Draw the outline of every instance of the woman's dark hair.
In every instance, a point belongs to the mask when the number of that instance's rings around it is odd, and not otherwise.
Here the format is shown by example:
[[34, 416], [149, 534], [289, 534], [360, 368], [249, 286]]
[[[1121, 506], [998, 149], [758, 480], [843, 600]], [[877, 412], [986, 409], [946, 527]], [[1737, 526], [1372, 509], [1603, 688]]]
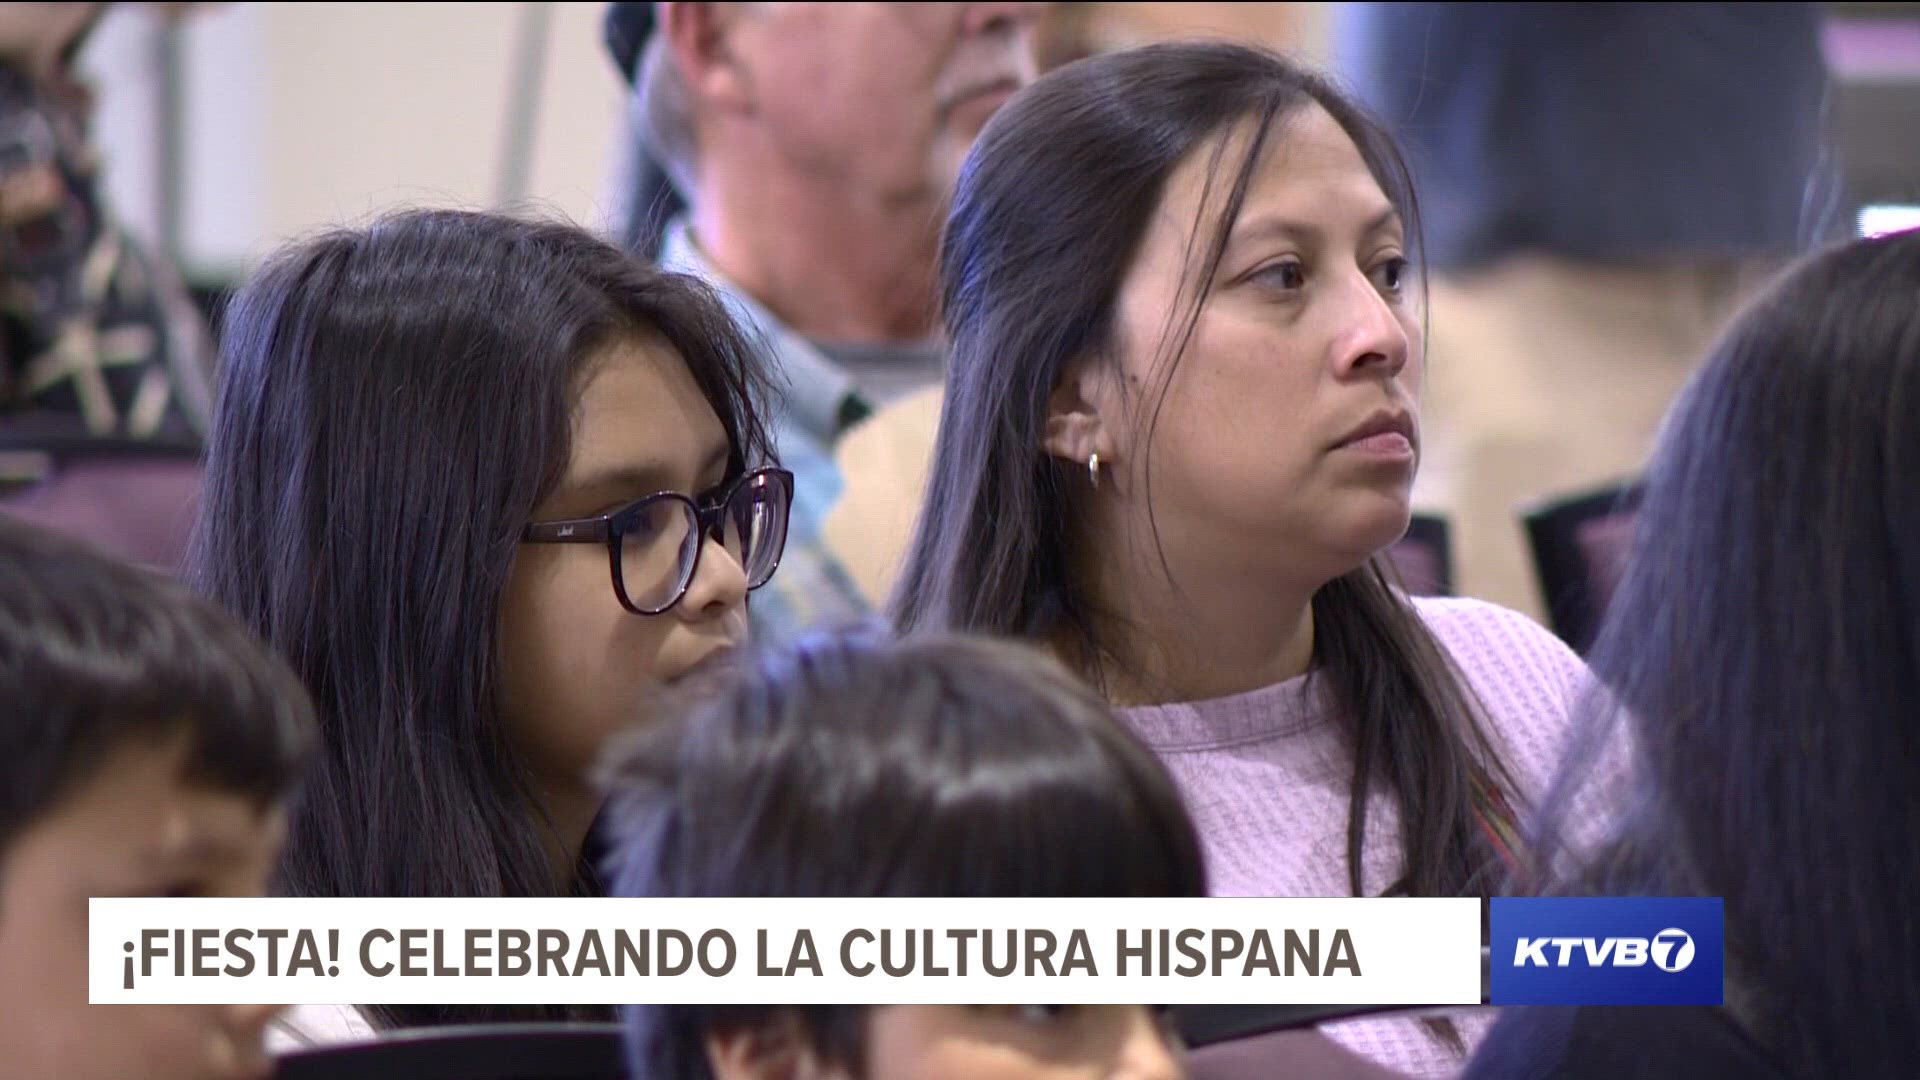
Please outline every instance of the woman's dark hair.
[[[199, 588], [239, 616], [288, 658], [318, 701], [325, 749], [296, 808], [278, 886], [289, 894], [319, 896], [542, 896], [557, 892], [544, 818], [499, 717], [498, 609], [524, 524], [567, 467], [577, 395], [595, 356], [626, 334], [657, 334], [678, 351], [727, 431], [737, 471], [765, 454], [757, 355], [709, 289], [691, 278], [655, 271], [574, 227], [459, 211], [411, 211], [300, 243], [272, 259], [237, 295], [228, 311], [205, 491], [191, 561]], [[377, 1022], [392, 1026], [572, 1015], [568, 1007], [367, 1006]]]
[[[947, 636], [892, 642], [875, 633], [812, 637], [760, 659], [753, 671], [726, 694], [668, 722], [637, 731], [613, 765], [610, 816], [618, 835], [611, 868], [615, 895], [641, 897], [849, 897], [1203, 896], [1206, 887], [1200, 845], [1173, 784], [1155, 757], [1119, 726], [1104, 703], [1054, 661], [1015, 644]], [[864, 1006], [778, 1007], [772, 1006], [636, 1006], [627, 1013], [636, 1076], [709, 1079], [704, 1043], [707, 1035], [754, 1028], [790, 1015], [823, 1057], [860, 1075]]]
[[[1417, 215], [1406, 170], [1389, 137], [1319, 77], [1283, 58], [1250, 46], [1196, 42], [1154, 45], [1079, 61], [1046, 75], [995, 115], [967, 160], [948, 221], [942, 251], [943, 299], [951, 349], [943, 413], [922, 513], [892, 605], [897, 626], [1005, 634], [1068, 645], [1098, 681], [1102, 662], [1118, 664], [1108, 616], [1096, 609], [1084, 582], [1085, 553], [1098, 539], [1082, 535], [1085, 470], [1042, 451], [1049, 395], [1073, 363], [1115, 355], [1115, 298], [1170, 176], [1181, 162], [1217, 138], [1207, 187], [1230, 184], [1220, 220], [1197, 224], [1193, 248], [1204, 253], [1193, 308], [1171, 315], [1158, 391], [1162, 399], [1189, 341], [1253, 174], [1284, 121], [1317, 104], [1351, 136], [1417, 245]], [[1404, 874], [1390, 891], [1433, 896], [1485, 894], [1505, 869], [1478, 821], [1511, 785], [1484, 735], [1471, 694], [1377, 558], [1324, 586], [1313, 598], [1315, 677], [1325, 679], [1341, 708], [1354, 756], [1347, 845], [1351, 890], [1361, 893], [1367, 794], [1381, 784], [1399, 800]], [[1253, 144], [1226, 181], [1221, 178], [1228, 129], [1251, 122]]]
[[0, 515], [0, 703], [0, 855], [27, 828], [89, 780], [111, 755], [130, 745], [184, 743], [183, 780], [266, 805], [292, 791], [314, 743], [313, 708], [293, 672], [229, 617], [171, 581], [115, 560], [72, 540]]
[[1920, 884], [1914, 841], [1920, 827], [1920, 496], [1920, 231], [1849, 243], [1800, 263], [1732, 324], [1669, 417], [1644, 490], [1633, 554], [1591, 658], [1612, 699], [1591, 709], [1542, 815], [1551, 840], [1583, 831], [1574, 799], [1621, 741], [1631, 747], [1634, 804], [1614, 837], [1561, 883], [1571, 891], [1724, 897], [1730, 982], [1729, 1005], [1794, 1074], [1808, 1077], [1892, 1075], [1920, 1060], [1920, 928], [1912, 909]]

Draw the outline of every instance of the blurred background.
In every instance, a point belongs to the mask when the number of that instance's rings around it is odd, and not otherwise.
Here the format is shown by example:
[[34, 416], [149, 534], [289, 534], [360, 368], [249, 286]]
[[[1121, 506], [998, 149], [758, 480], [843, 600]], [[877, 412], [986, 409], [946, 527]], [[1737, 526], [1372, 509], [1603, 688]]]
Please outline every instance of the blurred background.
[[[118, 4], [109, 9], [81, 51], [78, 65], [98, 96], [95, 142], [102, 149], [107, 199], [131, 231], [171, 256], [197, 286], [214, 286], [240, 275], [255, 258], [292, 235], [403, 204], [487, 206], [532, 203], [589, 226], [604, 227], [613, 208], [628, 91], [603, 42], [604, 3], [399, 3]], [[1106, 48], [1185, 33], [1209, 33], [1257, 39], [1324, 59], [1328, 3], [1058, 4], [1055, 23]]]
[[[1327, 70], [1394, 129], [1416, 174], [1431, 272], [1418, 512], [1399, 560], [1410, 590], [1475, 595], [1527, 612], [1583, 647], [1624, 559], [1640, 470], [1665, 410], [1726, 317], [1788, 259], [1832, 238], [1920, 226], [1920, 3], [1778, 4], [1042, 3], [1029, 40], [1040, 70], [1100, 51], [1188, 35], [1257, 41]], [[45, 483], [55, 439], [122, 440], [171, 447], [187, 489], [210, 395], [205, 363], [222, 296], [266, 253], [292, 238], [404, 205], [512, 209], [565, 217], [651, 255], [680, 199], [670, 188], [633, 83], [657, 9], [648, 3], [0, 3], [0, 391], [0, 492]], [[939, 402], [939, 343], [875, 340], [917, 382], [855, 430], [838, 428], [814, 450], [836, 456], [846, 487], [820, 524], [856, 606], [885, 596], [918, 500]], [[112, 522], [159, 489], [145, 479], [94, 499]], [[796, 240], [830, 260], [840, 238]]]
[[[530, 200], [587, 225], [604, 226], [613, 209], [627, 88], [602, 41], [602, 3], [395, 3], [115, 4], [83, 45], [78, 64], [99, 98], [95, 133], [109, 203], [131, 232], [172, 257], [197, 286], [215, 287], [241, 274], [254, 258], [290, 236], [400, 204], [492, 205]], [[1920, 202], [1920, 3], [1823, 4], [1834, 89], [1828, 112], [1851, 214], [1870, 206], [1884, 220]], [[1325, 64], [1336, 3], [1076, 3], [1056, 5], [1054, 36], [1104, 48], [1182, 34], [1218, 34], [1254, 38]]]

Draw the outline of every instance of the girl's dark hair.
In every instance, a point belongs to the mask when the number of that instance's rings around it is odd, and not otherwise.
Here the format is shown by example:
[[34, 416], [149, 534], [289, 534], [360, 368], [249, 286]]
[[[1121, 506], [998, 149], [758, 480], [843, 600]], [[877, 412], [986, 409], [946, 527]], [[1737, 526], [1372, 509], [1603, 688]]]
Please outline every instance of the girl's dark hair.
[[25, 829], [87, 782], [112, 754], [132, 744], [166, 747], [175, 739], [184, 741], [184, 781], [266, 805], [290, 793], [315, 742], [311, 704], [291, 670], [230, 618], [175, 583], [110, 558], [75, 541], [0, 514], [0, 703], [0, 856]]
[[[926, 497], [892, 607], [900, 629], [945, 628], [1061, 643], [1091, 664], [1120, 663], [1107, 622], [1084, 586], [1082, 554], [1099, 540], [1082, 534], [1084, 470], [1042, 451], [1049, 396], [1072, 363], [1115, 354], [1115, 297], [1169, 178], [1179, 163], [1217, 137], [1208, 185], [1228, 185], [1221, 218], [1196, 225], [1194, 247], [1203, 253], [1193, 307], [1170, 320], [1159, 386], [1161, 401], [1190, 339], [1253, 175], [1283, 121], [1316, 105], [1326, 110], [1353, 139], [1417, 246], [1418, 219], [1406, 169], [1387, 134], [1316, 75], [1270, 52], [1238, 45], [1192, 42], [1148, 46], [1076, 62], [1046, 75], [996, 114], [967, 160], [945, 231], [942, 260], [945, 317], [952, 348], [943, 411]], [[1314, 597], [1315, 676], [1326, 680], [1341, 708], [1354, 756], [1347, 843], [1350, 888], [1360, 894], [1368, 793], [1381, 784], [1399, 800], [1404, 874], [1389, 891], [1435, 896], [1485, 894], [1505, 870], [1477, 819], [1511, 783], [1483, 733], [1476, 703], [1379, 558], [1325, 585]], [[1224, 133], [1244, 121], [1256, 131], [1245, 158], [1223, 177]]]
[[1914, 842], [1920, 829], [1920, 505], [1920, 231], [1848, 243], [1791, 269], [1732, 325], [1669, 416], [1646, 486], [1633, 554], [1592, 655], [1593, 668], [1612, 696], [1589, 711], [1543, 815], [1549, 840], [1582, 832], [1576, 798], [1618, 743], [1631, 746], [1634, 804], [1615, 836], [1561, 884], [1572, 891], [1724, 897], [1732, 1007], [1796, 1076], [1889, 1076], [1920, 1060], [1920, 931], [1911, 902], [1920, 889]]
[[[1117, 724], [1104, 703], [1052, 660], [1017, 645], [954, 636], [890, 642], [878, 633], [812, 637], [759, 660], [754, 671], [726, 694], [676, 719], [637, 731], [614, 767], [610, 816], [618, 835], [611, 869], [615, 895], [642, 897], [810, 897], [1203, 896], [1205, 881], [1200, 845], [1172, 782], [1155, 757]], [[704, 1037], [793, 1017], [818, 1053], [860, 1075], [864, 1006], [638, 1006], [628, 1012], [636, 1076], [708, 1079]]]
[[[597, 352], [627, 334], [658, 333], [681, 355], [726, 429], [737, 470], [765, 455], [767, 444], [755, 404], [761, 374], [755, 352], [708, 289], [691, 278], [654, 271], [576, 228], [464, 211], [411, 211], [300, 243], [274, 257], [238, 294], [228, 310], [204, 495], [191, 560], [196, 583], [286, 655], [318, 701], [325, 749], [296, 808], [278, 887], [311, 896], [543, 896], [557, 893], [542, 816], [499, 717], [499, 606], [522, 528], [568, 464], [577, 393]], [[366, 1006], [384, 1026], [574, 1016], [565, 1006], [498, 1007]]]

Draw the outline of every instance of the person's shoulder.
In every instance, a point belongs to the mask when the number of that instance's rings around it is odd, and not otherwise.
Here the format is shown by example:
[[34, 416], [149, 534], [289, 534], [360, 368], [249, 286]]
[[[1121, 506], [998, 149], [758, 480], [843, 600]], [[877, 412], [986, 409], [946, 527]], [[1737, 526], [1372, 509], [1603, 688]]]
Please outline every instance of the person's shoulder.
[[1593, 682], [1588, 666], [1562, 640], [1524, 614], [1486, 601], [1466, 598], [1414, 598], [1414, 608], [1487, 711], [1488, 718], [1499, 728], [1561, 729]]
[[916, 514], [922, 502], [938, 429], [943, 393], [938, 385], [919, 390], [886, 406], [844, 433], [834, 453], [844, 481], [844, 490], [824, 520], [823, 533], [829, 546], [836, 552], [870, 604], [879, 607], [890, 593], [911, 540]]
[[1563, 640], [1531, 618], [1515, 610], [1482, 600], [1462, 597], [1414, 597], [1411, 602], [1424, 623], [1462, 665], [1478, 652], [1490, 652], [1511, 662], [1538, 664], [1564, 673], [1585, 677], [1586, 665]]
[[896, 463], [924, 470], [926, 459], [930, 457], [940, 418], [945, 387], [935, 384], [914, 391], [882, 407], [846, 431], [836, 451], [845, 468], [876, 460], [892, 466]]
[[376, 1038], [379, 1033], [356, 1006], [304, 1004], [292, 1007], [275, 1019], [268, 1027], [267, 1040], [269, 1050], [277, 1054]]

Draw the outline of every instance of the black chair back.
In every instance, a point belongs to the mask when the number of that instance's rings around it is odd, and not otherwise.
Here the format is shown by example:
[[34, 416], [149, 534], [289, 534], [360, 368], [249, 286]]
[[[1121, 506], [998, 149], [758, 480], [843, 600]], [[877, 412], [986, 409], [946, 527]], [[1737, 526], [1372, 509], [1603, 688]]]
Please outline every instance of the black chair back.
[[1416, 513], [1412, 517], [1407, 534], [1389, 549], [1388, 555], [1409, 595], [1420, 596], [1450, 596], [1453, 590], [1453, 572], [1450, 528], [1445, 518], [1435, 515]]
[[1640, 485], [1629, 483], [1547, 503], [1524, 513], [1523, 519], [1545, 599], [1552, 629], [1576, 651], [1584, 653], [1590, 648], [1629, 559], [1641, 495]]

